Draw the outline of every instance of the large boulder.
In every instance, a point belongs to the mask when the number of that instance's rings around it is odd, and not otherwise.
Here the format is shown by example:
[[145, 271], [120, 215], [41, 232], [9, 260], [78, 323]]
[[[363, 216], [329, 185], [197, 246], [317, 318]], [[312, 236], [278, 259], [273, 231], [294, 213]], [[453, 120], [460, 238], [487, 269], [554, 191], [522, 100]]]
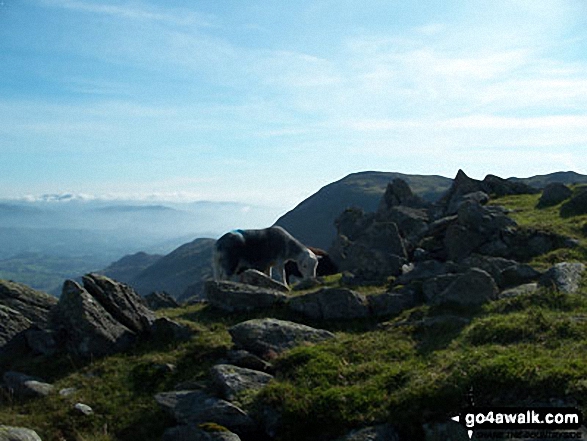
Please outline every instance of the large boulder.
[[[0, 354], [2, 354], [9, 350], [9, 345], [11, 347], [22, 346], [24, 343], [24, 332], [31, 327], [32, 322], [18, 311], [3, 305], [0, 305]], [[18, 336], [22, 336], [19, 343], [13, 339]]]
[[578, 191], [566, 202], [561, 206], [560, 213], [561, 217], [568, 217], [587, 214], [587, 188], [583, 188]]
[[128, 349], [136, 339], [136, 334], [128, 328], [120, 323], [83, 288], [76, 282], [68, 280], [64, 283], [63, 291], [58, 303], [52, 311], [52, 322], [55, 329], [66, 335], [66, 346], [69, 351], [84, 357], [108, 355]]
[[382, 317], [396, 315], [403, 311], [416, 305], [418, 301], [416, 293], [408, 289], [404, 289], [400, 291], [391, 291], [379, 294], [370, 295], [367, 298], [369, 305], [371, 315], [378, 317]]
[[159, 393], [154, 398], [160, 406], [174, 417], [179, 423], [186, 424], [199, 424], [211, 422], [223, 426], [239, 435], [253, 432], [257, 430], [257, 425], [245, 411], [227, 401], [213, 397], [202, 391], [175, 391]]
[[350, 319], [363, 318], [369, 316], [369, 308], [365, 296], [349, 289], [341, 288], [324, 288], [319, 291], [298, 296], [291, 298], [288, 302], [288, 308], [294, 311], [302, 314], [312, 319], [320, 319], [324, 320], [339, 319]]
[[149, 332], [152, 325], [155, 320], [155, 315], [143, 302], [142, 298], [129, 286], [115, 281], [105, 276], [94, 274], [88, 274], [82, 278], [85, 290], [100, 303], [102, 307], [108, 311], [112, 317], [124, 326], [137, 334], [145, 334]]
[[57, 303], [57, 299], [43, 292], [35, 290], [25, 285], [0, 279], [0, 304], [17, 311], [33, 323], [41, 327], [46, 327], [48, 320], [50, 311]]
[[450, 304], [462, 307], [476, 307], [488, 302], [497, 298], [499, 290], [493, 278], [486, 272], [477, 268], [472, 268], [451, 282], [445, 289], [429, 301], [434, 305]]
[[41, 441], [41, 439], [36, 432], [30, 429], [25, 428], [0, 425], [0, 441]]
[[378, 212], [385, 212], [393, 207], [399, 206], [403, 206], [415, 208], [423, 208], [430, 205], [417, 195], [413, 193], [408, 183], [402, 179], [396, 178], [389, 183], [379, 205]]
[[292, 322], [269, 318], [263, 319], [255, 319], [246, 321], [233, 326], [228, 330], [236, 346], [258, 355], [263, 358], [270, 358], [296, 346], [307, 343], [317, 343], [336, 337], [331, 332]]
[[251, 311], [269, 308], [279, 305], [284, 304], [287, 299], [287, 295], [280, 291], [236, 282], [226, 281], [208, 281], [205, 286], [205, 290], [208, 301], [213, 306], [229, 312]]
[[575, 293], [579, 288], [583, 274], [585, 270], [585, 265], [581, 263], [575, 263], [564, 262], [556, 264], [543, 274], [539, 281], [540, 285], [553, 288], [565, 293]]
[[289, 288], [282, 283], [272, 278], [260, 271], [255, 269], [249, 269], [240, 274], [240, 282], [244, 284], [280, 291], [285, 293], [289, 292]]
[[537, 204], [537, 208], [544, 208], [556, 205], [568, 199], [572, 196], [572, 190], [568, 187], [562, 183], [555, 182], [549, 184], [544, 188], [541, 196]]
[[211, 370], [211, 375], [213, 383], [220, 392], [222, 397], [229, 401], [233, 401], [238, 398], [241, 394], [246, 393], [257, 392], [264, 388], [273, 378], [273, 376], [259, 371], [226, 364], [220, 364], [214, 366]]

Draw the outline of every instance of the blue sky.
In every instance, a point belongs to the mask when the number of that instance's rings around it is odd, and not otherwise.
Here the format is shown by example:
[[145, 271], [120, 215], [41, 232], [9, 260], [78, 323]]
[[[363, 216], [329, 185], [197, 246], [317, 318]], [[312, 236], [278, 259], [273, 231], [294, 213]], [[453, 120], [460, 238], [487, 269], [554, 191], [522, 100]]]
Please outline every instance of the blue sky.
[[352, 172], [370, 170], [454, 176], [460, 167], [477, 179], [488, 173], [522, 177], [564, 170], [587, 173], [587, 4], [582, 0], [352, 1], [338, 0], [256, 1], [194, 1], [2, 0], [0, 8], [0, 198], [68, 192], [107, 197], [242, 201], [289, 209], [321, 187]]

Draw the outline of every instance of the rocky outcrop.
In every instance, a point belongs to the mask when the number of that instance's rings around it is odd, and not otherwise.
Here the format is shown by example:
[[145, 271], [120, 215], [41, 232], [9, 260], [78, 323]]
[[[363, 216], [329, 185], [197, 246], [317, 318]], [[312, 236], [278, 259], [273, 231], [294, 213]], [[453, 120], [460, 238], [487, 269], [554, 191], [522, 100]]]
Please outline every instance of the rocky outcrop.
[[36, 432], [30, 429], [25, 428], [15, 427], [0, 425], [0, 441], [41, 441], [41, 439]]
[[[63, 292], [58, 303], [52, 311], [51, 326], [53, 332], [65, 346], [67, 351], [82, 357], [103, 356], [127, 350], [138, 340], [148, 338], [185, 340], [191, 335], [191, 331], [187, 326], [178, 324], [164, 317], [156, 319], [152, 311], [143, 304], [141, 298], [129, 287], [104, 276], [89, 274], [83, 277], [84, 287], [73, 281], [69, 280], [64, 283]], [[43, 338], [48, 339], [52, 336], [44, 334]]]
[[148, 333], [155, 319], [154, 313], [146, 307], [141, 297], [129, 286], [115, 281], [107, 277], [96, 274], [88, 274], [82, 278], [85, 290], [105, 309], [110, 313], [115, 320], [136, 334]]
[[216, 281], [208, 281], [205, 286], [205, 290], [208, 301], [213, 306], [229, 312], [236, 312], [249, 311], [274, 307], [274, 306], [284, 304], [287, 299], [287, 295], [280, 291], [236, 282], [226, 281], [214, 282]]
[[58, 303], [53, 312], [53, 319], [54, 327], [65, 335], [67, 349], [77, 355], [85, 357], [94, 356], [102, 356], [127, 350], [135, 341], [137, 337], [136, 333], [120, 323], [95, 299], [87, 291], [74, 281], [69, 280], [64, 283], [63, 291]]
[[[32, 322], [16, 310], [0, 304], [0, 355], [4, 354], [12, 349], [22, 345], [24, 337], [24, 332], [32, 326]], [[20, 345], [15, 339], [20, 338]]]
[[364, 318], [369, 315], [369, 306], [365, 296], [349, 289], [324, 288], [316, 292], [293, 297], [287, 303], [288, 308], [305, 316], [312, 319], [330, 320]]
[[236, 346], [249, 351], [263, 358], [268, 359], [285, 351], [301, 344], [308, 343], [316, 343], [336, 337], [331, 332], [288, 321], [267, 318], [265, 319], [254, 319], [240, 323], [229, 328], [229, 332]]
[[568, 199], [572, 196], [572, 190], [564, 184], [560, 183], [550, 183], [544, 188], [541, 196], [537, 204], [537, 208], [544, 208], [553, 206], [558, 204]]
[[496, 299], [498, 295], [499, 290], [492, 277], [486, 272], [477, 268], [472, 268], [460, 276], [452, 277], [448, 280], [448, 286], [430, 299], [430, 304], [435, 305], [448, 304], [457, 305], [461, 307], [475, 307]]
[[43, 292], [35, 290], [25, 285], [0, 279], [0, 304], [13, 310], [18, 312], [32, 323], [44, 328], [47, 323], [50, 310], [57, 304], [57, 299]]

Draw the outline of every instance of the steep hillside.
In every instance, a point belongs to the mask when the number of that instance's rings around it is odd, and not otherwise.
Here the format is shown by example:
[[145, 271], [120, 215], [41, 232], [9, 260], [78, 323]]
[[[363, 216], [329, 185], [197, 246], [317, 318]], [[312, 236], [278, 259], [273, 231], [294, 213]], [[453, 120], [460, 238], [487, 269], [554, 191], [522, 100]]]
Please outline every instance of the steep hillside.
[[142, 295], [146, 295], [154, 291], [164, 291], [176, 298], [183, 298], [187, 288], [191, 286], [189, 295], [198, 295], [198, 291], [197, 286], [212, 277], [212, 269], [211, 264], [214, 239], [199, 238], [178, 248], [146, 268], [128, 282]]
[[338, 181], [327, 185], [278, 219], [275, 224], [284, 227], [296, 237], [306, 244], [326, 249], [330, 246], [336, 232], [333, 223], [337, 216], [348, 207], [358, 207], [368, 211], [375, 211], [388, 183], [397, 178], [405, 179], [415, 193], [429, 201], [435, 200], [451, 186], [452, 179], [439, 176], [408, 175], [399, 173], [366, 171], [352, 174]]
[[143, 252], [139, 252], [134, 254], [125, 256], [119, 260], [111, 264], [99, 273], [103, 274], [118, 281], [125, 283], [129, 283], [144, 270], [159, 261], [164, 256], [160, 255], [153, 255]]

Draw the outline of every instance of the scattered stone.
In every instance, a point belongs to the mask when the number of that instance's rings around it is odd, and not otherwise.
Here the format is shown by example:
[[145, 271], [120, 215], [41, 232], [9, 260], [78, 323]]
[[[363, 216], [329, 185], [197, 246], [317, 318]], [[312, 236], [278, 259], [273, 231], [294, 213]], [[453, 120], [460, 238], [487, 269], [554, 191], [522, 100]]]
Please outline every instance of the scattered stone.
[[162, 441], [239, 441], [242, 439], [237, 435], [227, 430], [211, 431], [202, 430], [199, 426], [193, 424], [191, 425], [184, 425], [171, 428], [166, 430], [163, 435]]
[[59, 395], [65, 397], [71, 396], [77, 392], [77, 389], [72, 387], [70, 388], [64, 388], [59, 391]]
[[331, 320], [340, 319], [350, 319], [363, 318], [369, 316], [369, 308], [365, 296], [349, 289], [343, 288], [324, 288], [318, 291], [290, 298], [287, 304], [288, 308], [294, 311], [313, 319]]
[[84, 357], [108, 355], [128, 349], [136, 339], [136, 334], [117, 321], [84, 289], [74, 281], [68, 280], [64, 283], [63, 292], [54, 310], [52, 320], [56, 329], [61, 330], [66, 334], [66, 345], [70, 352]]
[[17, 398], [34, 398], [46, 396], [53, 392], [54, 388], [52, 385], [45, 382], [41, 379], [36, 377], [32, 377], [21, 373], [9, 371], [4, 374], [3, 378], [5, 385], [11, 394]]
[[314, 328], [304, 325], [270, 318], [264, 319], [255, 319], [243, 322], [233, 326], [228, 330], [236, 346], [249, 351], [263, 358], [271, 358], [271, 354], [279, 354], [296, 346], [307, 343], [318, 343], [330, 339], [335, 338], [335, 335], [328, 331]]
[[453, 304], [466, 307], [475, 307], [497, 298], [498, 292], [498, 288], [493, 279], [487, 272], [477, 268], [472, 268], [452, 282], [446, 289], [435, 297], [431, 299], [430, 303], [434, 305], [447, 304]]
[[554, 288], [565, 293], [575, 293], [579, 288], [582, 276], [585, 269], [585, 265], [581, 263], [576, 263], [562, 262], [555, 265], [540, 277], [539, 284], [542, 286]]
[[287, 295], [282, 292], [276, 290], [258, 287], [230, 281], [222, 281], [218, 282], [212, 281], [208, 281], [205, 285], [206, 295], [210, 304], [216, 307], [229, 312], [235, 312], [250, 311], [269, 308], [286, 303]]
[[264, 273], [258, 270], [254, 269], [249, 269], [240, 274], [240, 282], [244, 284], [256, 286], [262, 288], [267, 288], [273, 290], [280, 291], [285, 293], [289, 292], [289, 288], [279, 281], [275, 280], [268, 276]]
[[215, 366], [211, 370], [211, 375], [213, 383], [221, 392], [221, 396], [228, 401], [234, 401], [238, 396], [244, 392], [258, 392], [268, 384], [273, 378], [273, 376], [259, 371], [248, 369], [226, 364], [220, 364]]
[[266, 361], [248, 351], [244, 350], [230, 350], [227, 354], [227, 360], [230, 364], [238, 366], [243, 368], [250, 369], [263, 372], [272, 373], [273, 369], [272, 365]]
[[156, 310], [168, 308], [176, 308], [180, 306], [179, 302], [174, 298], [166, 292], [153, 292], [144, 297], [148, 307], [152, 310]]
[[547, 185], [543, 190], [543, 192], [537, 204], [537, 208], [544, 208], [553, 206], [558, 204], [568, 199], [572, 196], [572, 190], [565, 185], [561, 183], [555, 182]]
[[155, 321], [155, 314], [145, 306], [141, 297], [129, 286], [115, 281], [105, 276], [94, 274], [88, 274], [82, 278], [85, 290], [100, 303], [103, 308], [106, 309], [115, 320], [138, 335], [149, 333], [153, 322]]
[[0, 425], [0, 441], [42, 441], [36, 432], [30, 429], [17, 427], [12, 427], [8, 426]]
[[529, 265], [517, 263], [502, 270], [500, 274], [500, 283], [497, 284], [501, 287], [510, 287], [528, 284], [536, 281], [541, 277], [542, 273], [536, 270]]
[[335, 441], [400, 441], [399, 433], [390, 425], [385, 424], [383, 425], [373, 426], [355, 430], [344, 436]]
[[256, 424], [243, 410], [227, 401], [213, 397], [202, 391], [175, 391], [156, 394], [155, 399], [161, 407], [171, 413], [178, 422], [184, 424], [198, 424], [210, 422], [221, 425], [238, 434], [243, 434], [254, 432], [257, 428]]
[[93, 409], [89, 406], [82, 403], [78, 403], [74, 405], [74, 409], [80, 413], [86, 416], [89, 416], [94, 414], [94, 413]]
[[500, 293], [499, 298], [509, 298], [518, 296], [522, 295], [531, 294], [537, 291], [538, 287], [538, 283], [529, 283], [510, 288], [505, 290]]

